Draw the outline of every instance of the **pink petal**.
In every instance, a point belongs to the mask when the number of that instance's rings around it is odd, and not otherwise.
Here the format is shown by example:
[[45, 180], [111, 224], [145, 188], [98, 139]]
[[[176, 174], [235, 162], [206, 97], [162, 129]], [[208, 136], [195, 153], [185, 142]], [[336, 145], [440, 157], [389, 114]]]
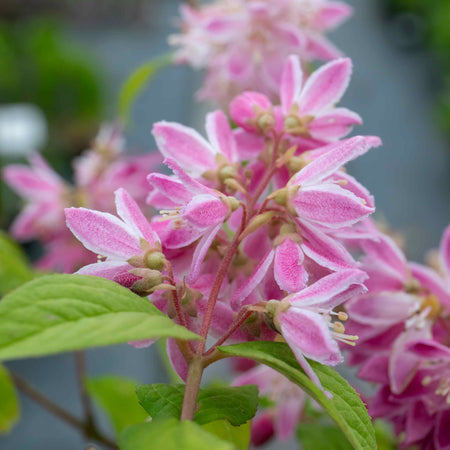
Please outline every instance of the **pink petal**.
[[138, 237], [134, 235], [131, 229], [127, 226], [118, 218], [110, 214], [91, 210], [84, 208], [65, 208], [67, 225], [78, 240], [80, 240], [85, 247], [95, 253], [105, 256], [114, 258], [115, 257], [127, 259], [142, 252], [139, 243]]
[[316, 139], [330, 141], [337, 140], [344, 137], [350, 133], [354, 125], [362, 125], [362, 118], [357, 114], [345, 108], [334, 108], [332, 111], [320, 114], [318, 114], [312, 122], [308, 125], [308, 129], [312, 137]]
[[264, 137], [253, 133], [250, 133], [245, 130], [239, 128], [234, 130], [234, 134], [237, 147], [237, 151], [240, 160], [248, 160], [256, 157], [260, 153], [264, 150], [265, 146], [265, 142]]
[[444, 231], [440, 245], [439, 253], [440, 261], [441, 266], [446, 273], [446, 275], [450, 281], [450, 225]]
[[295, 209], [301, 220], [305, 219], [312, 222], [318, 223], [325, 227], [338, 228], [351, 225], [361, 220], [374, 212], [374, 208], [364, 205], [362, 200], [350, 192], [337, 185], [331, 183], [314, 186], [301, 188], [291, 201]]
[[261, 282], [266, 274], [273, 260], [274, 256], [274, 250], [270, 250], [266, 255], [260, 262], [252, 274], [245, 283], [236, 290], [231, 299], [230, 303], [232, 307], [236, 312], [241, 306], [251, 303], [245, 300], [252, 300], [248, 298], [251, 294]]
[[294, 434], [301, 418], [301, 413], [303, 409], [304, 403], [300, 398], [293, 396], [288, 396], [287, 398], [283, 398], [283, 401], [278, 405], [278, 409], [275, 421], [275, 431], [277, 438], [281, 441], [285, 441], [291, 438]]
[[434, 444], [436, 450], [450, 450], [450, 410], [446, 409], [439, 413], [437, 417], [437, 426], [435, 427], [434, 438]]
[[[365, 204], [370, 207], [374, 207], [375, 206], [373, 197], [366, 188], [359, 183], [355, 178], [348, 174], [342, 171], [338, 171], [329, 178], [335, 182], [344, 183], [342, 187], [346, 190], [352, 192], [356, 196], [363, 199], [366, 203]], [[371, 236], [374, 237], [379, 233], [375, 233], [370, 227], [364, 227], [364, 230], [361, 230], [361, 232], [367, 233]]]
[[366, 273], [357, 269], [347, 269], [325, 276], [308, 287], [297, 293], [287, 297], [290, 304], [295, 307], [310, 307], [312, 306], [330, 310], [357, 295], [363, 294], [366, 290], [363, 284], [367, 277]]
[[406, 346], [406, 350], [410, 351], [423, 358], [431, 360], [450, 360], [450, 348], [437, 342], [429, 340], [419, 340], [410, 342]]
[[349, 58], [335, 60], [325, 65], [313, 72], [306, 82], [298, 101], [300, 108], [302, 114], [315, 115], [339, 102], [349, 84], [352, 71], [352, 64]]
[[321, 266], [333, 270], [347, 269], [355, 266], [355, 262], [352, 256], [342, 244], [335, 239], [327, 235], [318, 229], [318, 228], [306, 223], [306, 221], [302, 221], [301, 225], [302, 233], [304, 240], [302, 245], [302, 249], [305, 255]]
[[381, 141], [379, 138], [370, 136], [357, 136], [346, 140], [331, 144], [323, 148], [323, 153], [300, 171], [291, 181], [292, 184], [308, 185], [316, 183], [331, 175], [348, 162], [367, 152], [371, 148], [381, 146]]
[[261, 413], [257, 414], [251, 422], [251, 442], [253, 446], [258, 447], [262, 446], [266, 443], [273, 437], [275, 432], [274, 427], [274, 421], [271, 411], [262, 411]]
[[281, 289], [290, 293], [296, 292], [305, 287], [308, 278], [308, 274], [303, 265], [304, 257], [303, 253], [299, 245], [289, 239], [285, 239], [275, 250], [274, 267], [274, 271], [275, 279]]
[[406, 422], [406, 438], [402, 445], [407, 446], [412, 446], [417, 442], [425, 438], [427, 435], [436, 424], [434, 416], [428, 413], [426, 405], [422, 401], [418, 401], [409, 407], [406, 413], [407, 417]]
[[314, 27], [319, 30], [329, 30], [337, 27], [349, 18], [353, 13], [353, 8], [345, 2], [331, 1], [333, 2], [328, 2], [323, 5], [314, 19]]
[[321, 34], [309, 32], [307, 36], [307, 52], [308, 56], [312, 59], [318, 59], [323, 61], [327, 61], [334, 60], [338, 58], [342, 57], [342, 52], [329, 40]]
[[308, 358], [327, 365], [335, 365], [343, 361], [343, 359], [336, 341], [332, 337], [327, 322], [322, 316], [311, 311], [291, 307], [285, 312], [280, 315], [280, 321], [282, 334], [295, 354], [299, 353]]
[[374, 355], [369, 358], [360, 369], [358, 372], [358, 377], [366, 381], [382, 384], [389, 384], [388, 369], [389, 355]]
[[361, 323], [373, 326], [385, 327], [389, 327], [397, 323], [407, 320], [413, 313], [417, 311], [418, 307], [414, 296], [401, 292], [381, 292], [381, 293], [363, 296], [354, 301], [350, 302], [347, 306], [347, 310], [351, 318]]
[[58, 231], [64, 229], [64, 218], [62, 213], [61, 206], [50, 201], [51, 202], [45, 202], [31, 203], [25, 206], [25, 207], [16, 218], [13, 223], [11, 229], [11, 233], [14, 238], [18, 240], [23, 241], [34, 239], [52, 231]]
[[301, 90], [303, 75], [298, 55], [291, 55], [288, 59], [284, 66], [281, 82], [280, 91], [282, 110], [284, 114], [288, 113], [295, 100], [298, 96]]
[[168, 338], [166, 344], [167, 354], [172, 365], [175, 371], [180, 377], [184, 381], [186, 381], [188, 373], [188, 365], [177, 344], [175, 339]]
[[211, 245], [215, 237], [221, 228], [222, 226], [222, 222], [214, 227], [207, 231], [205, 233], [196, 246], [192, 261], [190, 272], [187, 278], [187, 283], [193, 283], [198, 277], [200, 273], [202, 264]]
[[121, 188], [115, 191], [115, 200], [117, 212], [121, 219], [134, 230], [136, 234], [141, 234], [144, 239], [153, 247], [159, 239], [148, 221], [142, 213], [138, 205], [128, 193], [128, 192]]
[[[129, 270], [134, 269], [131, 265], [122, 261], [107, 260], [91, 264], [83, 267], [75, 273], [83, 275], [88, 275], [100, 277], [111, 280], [114, 280], [117, 275], [124, 273], [128, 273]], [[134, 280], [133, 283], [139, 279], [139, 277], [134, 276]], [[132, 274], [129, 275], [133, 276]]]
[[165, 157], [170, 157], [174, 158], [187, 170], [197, 176], [209, 169], [214, 168], [214, 151], [203, 137], [191, 128], [176, 123], [163, 121], [155, 124], [152, 131], [160, 151]]
[[214, 196], [207, 194], [203, 194], [192, 197], [194, 198], [183, 208], [182, 213], [183, 217], [191, 224], [200, 230], [205, 229], [223, 222], [229, 212], [229, 208], [221, 200]]
[[209, 140], [215, 149], [221, 153], [227, 158], [228, 162], [232, 163], [237, 161], [237, 152], [235, 138], [230, 126], [227, 118], [223, 112], [219, 110], [208, 114], [206, 118], [206, 128]]
[[149, 183], [153, 188], [158, 190], [162, 194], [168, 198], [177, 205], [181, 205], [187, 203], [192, 197], [192, 193], [186, 189], [186, 187], [179, 181], [172, 177], [166, 175], [155, 173], [153, 173], [148, 175], [147, 179]]

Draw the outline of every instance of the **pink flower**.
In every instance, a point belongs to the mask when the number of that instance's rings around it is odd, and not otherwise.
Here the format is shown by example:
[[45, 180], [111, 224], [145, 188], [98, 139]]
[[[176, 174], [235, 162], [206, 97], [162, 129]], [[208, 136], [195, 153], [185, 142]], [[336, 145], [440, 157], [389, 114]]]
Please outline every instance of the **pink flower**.
[[[148, 262], [153, 253], [160, 255], [161, 248], [158, 237], [147, 220], [141, 212], [138, 206], [127, 192], [123, 188], [115, 191], [116, 207], [119, 218], [108, 213], [95, 211], [84, 208], [67, 208], [65, 212], [68, 227], [87, 249], [105, 258], [105, 260], [86, 266], [79, 270], [79, 274], [98, 276], [116, 281], [120, 284], [130, 288], [134, 287], [141, 278], [153, 284], [149, 289], [162, 282], [159, 277], [155, 277], [154, 268]], [[141, 264], [137, 264], [141, 255]], [[135, 269], [140, 266], [143, 270]]]
[[[327, 365], [335, 365], [341, 363], [343, 359], [336, 340], [351, 343], [355, 337], [344, 334], [345, 328], [339, 320], [347, 320], [346, 314], [332, 312], [335, 307], [344, 303], [349, 299], [366, 291], [363, 284], [367, 277], [365, 273], [355, 268], [334, 273], [323, 278], [299, 292], [291, 295], [280, 301], [274, 301], [267, 306], [270, 311], [273, 307], [273, 323], [291, 348], [300, 364], [313, 381], [320, 386], [320, 382], [305, 358], [311, 359]], [[340, 319], [332, 323], [332, 317]]]
[[26, 201], [26, 206], [13, 223], [11, 232], [14, 237], [22, 241], [44, 238], [51, 238], [64, 227], [63, 207], [69, 204], [69, 186], [50, 167], [40, 155], [34, 154], [30, 159], [30, 167], [23, 165], [10, 165], [3, 169], [3, 179]]
[[207, 73], [204, 85], [200, 93], [201, 97], [215, 100], [222, 103], [250, 88], [272, 97], [277, 94], [283, 63], [289, 54], [300, 55], [303, 64], [315, 59], [328, 60], [340, 57], [340, 52], [324, 37], [327, 31], [333, 29], [349, 17], [352, 11], [350, 7], [344, 3], [320, 0], [272, 0], [263, 2], [256, 0], [234, 0], [230, 1], [218, 1], [195, 9], [185, 6], [181, 7], [181, 33], [171, 37], [170, 42], [178, 48], [175, 58], [179, 63], [187, 63], [196, 68], [207, 68]]

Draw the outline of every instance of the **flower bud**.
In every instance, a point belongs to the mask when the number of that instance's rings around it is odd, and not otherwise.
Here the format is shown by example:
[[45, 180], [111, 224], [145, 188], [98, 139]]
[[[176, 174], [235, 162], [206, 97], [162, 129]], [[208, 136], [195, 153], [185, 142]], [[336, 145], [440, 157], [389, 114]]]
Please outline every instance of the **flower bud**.
[[[269, 116], [272, 115], [271, 110], [272, 105], [269, 99], [265, 96], [256, 92], [247, 91], [235, 98], [230, 105], [230, 114], [234, 122], [247, 131], [252, 132], [260, 132], [265, 130], [270, 124], [270, 120]], [[262, 123], [258, 123], [260, 117]]]
[[145, 256], [145, 266], [150, 269], [152, 270], [161, 271], [164, 267], [166, 260], [165, 255], [160, 252], [148, 252]]

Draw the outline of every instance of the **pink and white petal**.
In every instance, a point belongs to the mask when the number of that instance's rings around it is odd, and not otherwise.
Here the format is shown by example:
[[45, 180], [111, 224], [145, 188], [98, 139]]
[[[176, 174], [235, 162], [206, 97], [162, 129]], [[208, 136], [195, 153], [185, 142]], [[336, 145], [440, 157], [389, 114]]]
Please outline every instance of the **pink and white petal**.
[[414, 296], [401, 292], [382, 292], [369, 295], [363, 296], [347, 304], [347, 311], [352, 319], [364, 324], [381, 327], [389, 327], [397, 323], [405, 321], [418, 310], [418, 305]]
[[93, 252], [107, 257], [127, 259], [142, 252], [138, 237], [134, 235], [133, 231], [118, 218], [108, 213], [95, 211], [84, 208], [66, 208], [65, 211], [67, 225], [75, 236], [85, 247]]
[[227, 70], [228, 74], [232, 80], [247, 80], [252, 72], [253, 67], [251, 61], [250, 49], [244, 49], [242, 45], [237, 45], [233, 47], [230, 46], [228, 50], [226, 70]]
[[210, 113], [206, 116], [206, 127], [208, 138], [214, 148], [225, 156], [229, 163], [237, 162], [237, 151], [235, 138], [230, 126], [228, 119], [222, 111], [218, 110]]
[[215, 237], [221, 228], [223, 223], [220, 223], [205, 232], [203, 236], [197, 244], [193, 255], [191, 267], [190, 272], [187, 278], [187, 282], [190, 283], [195, 282], [199, 275], [201, 270], [202, 264], [211, 245]]
[[[185, 247], [191, 244], [201, 237], [202, 232], [192, 227], [187, 226], [180, 228], [174, 228], [170, 221], [164, 221], [166, 225], [164, 229], [159, 228], [157, 232], [161, 240], [163, 247], [169, 249], [177, 249]], [[154, 222], [155, 226], [158, 223]]]
[[[82, 275], [88, 275], [95, 276], [107, 279], [112, 280], [118, 275], [133, 269], [131, 265], [123, 261], [107, 260], [87, 265], [81, 268], [75, 273]], [[140, 278], [136, 277], [135, 281]]]
[[188, 365], [177, 344], [175, 339], [168, 338], [166, 344], [167, 354], [174, 370], [180, 377], [184, 381], [186, 381], [188, 373]]
[[49, 214], [51, 215], [55, 205], [48, 203], [31, 203], [25, 206], [25, 207], [14, 220], [11, 229], [11, 235], [16, 239], [20, 241], [26, 241], [38, 238], [42, 231], [47, 232], [50, 230], [42, 230], [42, 227], [40, 223], [45, 216]]
[[252, 233], [243, 240], [242, 246], [242, 250], [244, 254], [250, 258], [257, 260], [261, 260], [271, 249], [273, 247], [272, 242], [269, 236], [267, 226], [263, 226], [257, 230]]
[[269, 392], [273, 382], [275, 378], [273, 369], [263, 365], [259, 365], [247, 371], [246, 371], [234, 379], [232, 386], [254, 385], [258, 386], [260, 396], [265, 394], [265, 393]]
[[271, 101], [264, 95], [257, 92], [250, 91], [246, 91], [234, 99], [230, 104], [230, 115], [234, 122], [247, 131], [252, 132], [256, 132], [257, 130], [255, 126], [250, 122], [256, 118], [255, 107], [257, 107], [263, 110], [268, 110], [272, 105]]
[[166, 157], [176, 158], [184, 168], [196, 176], [210, 169], [214, 168], [214, 151], [206, 140], [198, 133], [193, 129], [177, 123], [161, 121], [154, 124], [152, 132], [154, 136], [159, 150]]
[[361, 220], [374, 212], [374, 208], [367, 206], [363, 203], [363, 199], [358, 198], [352, 193], [332, 183], [324, 184], [314, 186], [308, 186], [300, 189], [291, 201], [300, 219], [320, 224], [325, 227], [332, 228], [339, 228], [351, 225]]
[[306, 39], [304, 34], [298, 26], [289, 24], [288, 22], [280, 22], [272, 21], [271, 28], [272, 35], [272, 39], [276, 39], [278, 45], [282, 46], [286, 48], [292, 48], [294, 52], [304, 48], [306, 44]]
[[349, 5], [347, 3], [335, 1], [325, 2], [320, 8], [314, 19], [313, 25], [316, 30], [323, 31], [328, 31], [337, 27], [349, 18], [353, 13], [353, 8]]
[[362, 155], [373, 147], [377, 147], [381, 145], [381, 140], [373, 136], [357, 136], [352, 138], [334, 143], [327, 146], [322, 149], [311, 152], [311, 156], [314, 156], [314, 160], [293, 177], [289, 184], [311, 185], [318, 182], [331, 175], [348, 162]]
[[383, 354], [377, 354], [372, 356], [363, 364], [358, 372], [358, 377], [366, 381], [374, 383], [385, 384], [389, 384], [388, 367], [389, 359], [389, 355]]
[[153, 339], [150, 339], [134, 341], [129, 341], [128, 344], [138, 349], [147, 348], [157, 341], [157, 338]]
[[308, 126], [308, 130], [313, 138], [321, 140], [334, 141], [342, 138], [349, 134], [354, 125], [362, 125], [362, 118], [356, 113], [345, 108], [334, 108], [333, 110], [317, 115], [313, 121]]
[[205, 193], [215, 195], [217, 195], [215, 191], [202, 184], [187, 174], [181, 166], [174, 159], [170, 158], [165, 158], [164, 162], [173, 172], [178, 178], [185, 187], [194, 194], [198, 194]]
[[219, 223], [223, 223], [229, 211], [228, 206], [222, 201], [215, 196], [207, 194], [195, 195], [192, 200], [182, 209], [182, 216], [194, 227], [203, 230]]
[[327, 235], [311, 224], [307, 224], [307, 221], [302, 221], [301, 225], [302, 233], [304, 240], [301, 246], [304, 253], [313, 261], [321, 266], [334, 271], [338, 270], [351, 268], [355, 266], [356, 264], [352, 256], [344, 246], [334, 238]]
[[[444, 231], [441, 241], [439, 251], [440, 264], [442, 268], [445, 272], [448, 279], [450, 283], [450, 225]], [[449, 288], [450, 290], [450, 285]]]
[[332, 309], [348, 300], [356, 295], [363, 294], [366, 290], [363, 284], [367, 277], [366, 273], [357, 269], [347, 269], [327, 275], [301, 291], [286, 298], [293, 307], [320, 307], [324, 309]]
[[[374, 198], [365, 187], [358, 182], [355, 178], [348, 174], [342, 171], [339, 171], [330, 177], [330, 179], [338, 183], [346, 190], [352, 192], [356, 196], [363, 199], [366, 205], [370, 207], [375, 207]], [[365, 232], [368, 233], [370, 237], [374, 238], [375, 234], [374, 230], [369, 230], [365, 226]]]
[[280, 288], [281, 289], [290, 293], [297, 292], [304, 288], [308, 279], [308, 273], [303, 265], [304, 257], [302, 250], [298, 244], [289, 239], [285, 239], [275, 250], [274, 265], [274, 273], [275, 279]]
[[318, 314], [308, 310], [304, 310], [296, 307], [291, 307], [285, 312], [280, 314], [281, 333], [295, 354], [299, 353], [303, 356], [321, 363], [327, 365], [333, 366], [340, 363], [343, 359], [337, 343], [333, 338], [325, 318]]
[[348, 58], [341, 58], [326, 64], [317, 70], [309, 77], [304, 86], [301, 94], [298, 100], [301, 114], [306, 115], [315, 115], [331, 107], [341, 99], [349, 84], [352, 71], [352, 61]]
[[274, 258], [274, 251], [273, 249], [267, 253], [257, 266], [252, 274], [245, 283], [236, 290], [233, 295], [230, 302], [232, 308], [236, 311], [242, 306], [251, 303], [247, 300], [251, 300], [250, 295], [256, 288], [261, 282], [265, 276]]
[[316, 59], [326, 61], [334, 60], [343, 56], [341, 51], [329, 40], [321, 34], [309, 32], [306, 39], [306, 52], [309, 58]]
[[150, 185], [156, 190], [169, 199], [177, 205], [181, 205], [187, 203], [192, 197], [192, 193], [179, 181], [174, 178], [174, 177], [156, 173], [153, 173], [148, 175], [147, 179]]
[[295, 100], [300, 95], [303, 78], [303, 74], [298, 55], [290, 55], [284, 66], [281, 80], [280, 93], [283, 114], [288, 114], [289, 111]]
[[141, 235], [152, 247], [160, 240], [152, 228], [150, 224], [135, 201], [125, 189], [120, 188], [115, 191], [115, 200], [117, 212], [120, 218], [129, 226], [134, 230], [137, 235]]
[[411, 271], [412, 276], [418, 280], [421, 285], [429, 291], [433, 295], [437, 296], [442, 306], [444, 306], [450, 312], [450, 295], [446, 288], [444, 281], [435, 271], [430, 268], [424, 266], [416, 263], [409, 263], [409, 267]]

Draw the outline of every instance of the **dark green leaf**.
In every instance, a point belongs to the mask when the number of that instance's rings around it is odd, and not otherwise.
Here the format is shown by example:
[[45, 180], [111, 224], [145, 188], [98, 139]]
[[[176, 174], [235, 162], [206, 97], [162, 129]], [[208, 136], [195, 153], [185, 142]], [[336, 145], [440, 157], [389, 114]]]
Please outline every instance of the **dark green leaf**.
[[118, 376], [109, 375], [100, 377], [88, 379], [87, 384], [87, 389], [89, 393], [102, 408], [105, 412], [111, 421], [117, 434], [119, 434], [126, 426], [139, 423], [144, 422], [148, 415], [138, 402], [136, 394], [136, 387], [138, 383], [133, 380]]
[[34, 275], [28, 264], [27, 260], [21, 248], [9, 238], [7, 234], [1, 231], [0, 232], [0, 296], [4, 295], [22, 284], [33, 279]]
[[8, 372], [4, 366], [0, 365], [0, 433], [8, 433], [18, 420], [20, 414], [20, 410], [15, 388]]
[[169, 54], [158, 58], [139, 66], [128, 78], [123, 85], [119, 95], [119, 116], [125, 124], [129, 119], [130, 111], [135, 101], [139, 94], [153, 78], [158, 71], [172, 62], [172, 55]]
[[97, 277], [77, 275], [51, 275], [34, 280], [20, 287], [4, 297], [0, 304], [0, 360], [5, 360], [45, 355], [94, 347], [123, 343], [134, 340], [141, 340], [162, 337], [173, 337], [181, 339], [200, 339], [197, 335], [174, 323], [147, 300], [136, 295], [127, 289], [111, 281]]
[[235, 426], [231, 425], [228, 421], [224, 420], [220, 420], [218, 421], [212, 422], [202, 425], [202, 429], [203, 428], [213, 434], [220, 438], [233, 444], [236, 449], [241, 450], [248, 450], [250, 442], [251, 430], [250, 421], [247, 422], [239, 426]]
[[334, 420], [355, 449], [363, 449], [372, 450], [376, 448], [374, 430], [366, 408], [358, 395], [345, 379], [329, 367], [310, 361], [312, 367], [319, 378], [325, 390], [334, 395], [331, 400], [309, 379], [299, 365], [289, 347], [285, 343], [269, 342], [250, 342], [246, 343], [219, 347], [218, 349], [230, 356], [236, 356], [253, 359], [269, 366], [286, 376], [290, 380], [299, 386], [321, 405]]
[[225, 441], [210, 433], [194, 422], [188, 421], [179, 422], [176, 418], [166, 420], [156, 420], [151, 422], [129, 426], [121, 433], [119, 444], [121, 450], [148, 450], [152, 449], [159, 450], [235, 450], [233, 444]]
[[[219, 420], [227, 420], [233, 425], [237, 426], [243, 424], [252, 418], [256, 413], [258, 402], [258, 390], [256, 386], [244, 386], [240, 387], [213, 387], [201, 389], [198, 398], [198, 409], [193, 419], [199, 424], [203, 424]], [[151, 385], [144, 385], [137, 388], [138, 397], [143, 407], [150, 415], [153, 419], [176, 418], [180, 418], [184, 392], [184, 385], [178, 385], [155, 384]]]

